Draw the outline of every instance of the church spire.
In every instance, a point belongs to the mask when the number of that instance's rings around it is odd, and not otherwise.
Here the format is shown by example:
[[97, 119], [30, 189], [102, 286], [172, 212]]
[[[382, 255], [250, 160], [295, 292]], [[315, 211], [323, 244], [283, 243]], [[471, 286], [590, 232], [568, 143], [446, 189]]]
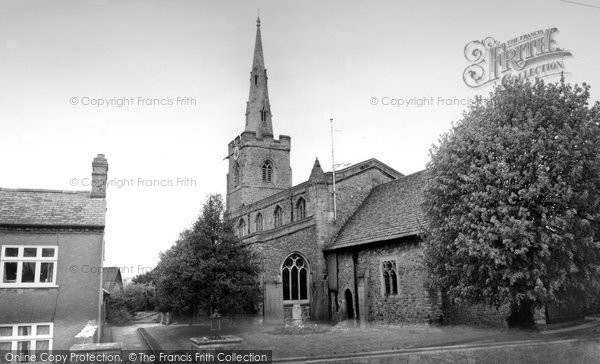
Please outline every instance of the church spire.
[[273, 135], [270, 105], [268, 94], [266, 69], [264, 64], [264, 60], [261, 35], [260, 28], [261, 22], [259, 17], [257, 17], [257, 26], [255, 46], [251, 73], [249, 99], [247, 103], [246, 116], [246, 122], [245, 131], [255, 132], [258, 138]]

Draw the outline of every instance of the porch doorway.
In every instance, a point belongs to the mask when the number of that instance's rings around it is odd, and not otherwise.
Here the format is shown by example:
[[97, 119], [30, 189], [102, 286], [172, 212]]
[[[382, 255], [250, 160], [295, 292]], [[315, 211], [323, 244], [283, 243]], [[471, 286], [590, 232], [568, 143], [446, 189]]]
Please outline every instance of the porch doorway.
[[353, 297], [352, 292], [348, 289], [346, 289], [344, 294], [346, 303], [346, 307], [347, 317], [349, 319], [354, 319], [355, 317], [353, 303]]

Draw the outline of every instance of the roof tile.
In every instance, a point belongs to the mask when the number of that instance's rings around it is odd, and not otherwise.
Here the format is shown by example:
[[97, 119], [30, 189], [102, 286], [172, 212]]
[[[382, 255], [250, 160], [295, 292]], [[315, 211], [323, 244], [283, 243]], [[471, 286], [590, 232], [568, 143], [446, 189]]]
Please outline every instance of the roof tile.
[[40, 190], [6, 189], [0, 188], [0, 225], [45, 225], [68, 226], [96, 226], [101, 227], [105, 226], [106, 200], [102, 198], [91, 198], [90, 192], [84, 191], [62, 191]]
[[425, 215], [421, 207], [423, 199], [423, 191], [426, 181], [426, 171], [424, 170], [375, 187], [343, 228], [326, 250], [332, 250], [365, 244], [373, 242], [393, 239], [420, 234]]

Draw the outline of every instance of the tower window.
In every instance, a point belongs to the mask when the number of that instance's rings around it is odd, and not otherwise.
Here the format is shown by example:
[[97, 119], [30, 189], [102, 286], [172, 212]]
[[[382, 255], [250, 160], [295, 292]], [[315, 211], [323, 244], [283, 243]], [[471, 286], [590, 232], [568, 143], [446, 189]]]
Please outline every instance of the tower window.
[[246, 224], [243, 218], [239, 220], [238, 227], [238, 237], [242, 237], [245, 235], [246, 229]]
[[258, 82], [258, 75], [255, 75], [254, 78], [254, 82], [256, 86]]
[[235, 187], [239, 186], [240, 182], [240, 167], [238, 163], [235, 163], [234, 170], [233, 182], [234, 186]]
[[255, 221], [256, 229], [257, 232], [263, 231], [263, 220], [261, 212], [257, 213]]
[[277, 227], [281, 226], [283, 223], [283, 213], [282, 209], [279, 205], [277, 206], [276, 207], [274, 213], [274, 226]]
[[296, 206], [296, 216], [297, 220], [300, 220], [305, 218], [306, 216], [306, 206], [304, 198], [302, 198], [302, 197], [298, 199]]
[[261, 121], [266, 121], [267, 119], [267, 112], [264, 106], [263, 107], [260, 112], [261, 116]]
[[295, 253], [286, 258], [283, 264], [281, 273], [282, 275], [283, 299], [285, 301], [308, 301], [308, 265], [305, 259], [300, 255]]
[[272, 182], [273, 168], [272, 161], [268, 160], [263, 163], [262, 167], [262, 181], [265, 182], [270, 183]]

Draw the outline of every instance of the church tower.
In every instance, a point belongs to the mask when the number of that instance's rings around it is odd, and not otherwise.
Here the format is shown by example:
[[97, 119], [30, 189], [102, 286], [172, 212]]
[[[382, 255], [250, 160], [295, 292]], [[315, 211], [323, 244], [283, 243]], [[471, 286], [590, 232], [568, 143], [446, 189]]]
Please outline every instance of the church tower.
[[267, 84], [268, 79], [264, 61], [260, 25], [260, 18], [257, 18], [257, 28], [252, 68], [250, 76], [250, 88], [245, 117], [245, 128], [242, 134], [228, 144], [228, 154], [229, 166], [227, 178], [227, 211], [233, 212], [244, 206], [291, 187], [292, 183], [292, 177], [290, 165], [290, 157], [291, 137], [280, 135], [278, 140], [273, 138], [272, 116]]

